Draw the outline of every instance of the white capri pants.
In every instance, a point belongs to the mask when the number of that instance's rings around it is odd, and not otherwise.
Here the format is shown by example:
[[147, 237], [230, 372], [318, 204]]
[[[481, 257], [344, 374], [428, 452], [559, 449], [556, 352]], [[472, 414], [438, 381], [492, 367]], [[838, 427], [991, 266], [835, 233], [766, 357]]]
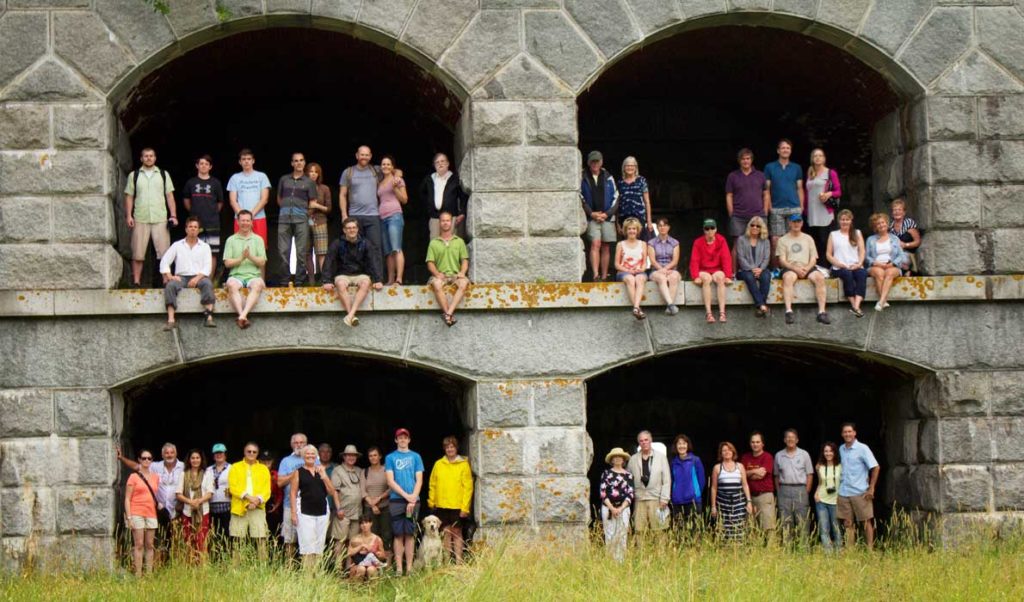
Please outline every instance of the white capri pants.
[[323, 553], [325, 546], [326, 535], [330, 521], [329, 513], [321, 516], [311, 516], [299, 513], [298, 516], [297, 535], [299, 551], [300, 555], [316, 554], [318, 555]]

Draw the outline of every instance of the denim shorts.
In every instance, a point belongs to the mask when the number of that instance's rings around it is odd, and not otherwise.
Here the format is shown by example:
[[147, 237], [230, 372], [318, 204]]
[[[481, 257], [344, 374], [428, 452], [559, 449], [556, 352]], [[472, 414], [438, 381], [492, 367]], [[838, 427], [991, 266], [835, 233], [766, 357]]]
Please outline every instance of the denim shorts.
[[383, 248], [385, 256], [397, 252], [402, 251], [402, 242], [404, 226], [404, 215], [400, 212], [398, 212], [380, 220], [384, 231], [383, 236]]

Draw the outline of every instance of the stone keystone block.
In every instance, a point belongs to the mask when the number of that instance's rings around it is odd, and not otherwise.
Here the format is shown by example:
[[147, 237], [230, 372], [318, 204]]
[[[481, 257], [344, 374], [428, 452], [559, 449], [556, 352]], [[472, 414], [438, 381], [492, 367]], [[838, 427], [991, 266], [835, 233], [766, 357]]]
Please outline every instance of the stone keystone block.
[[25, 437], [50, 435], [53, 431], [53, 395], [49, 390], [35, 389], [12, 389], [10, 390], [0, 390], [0, 437]]
[[[119, 80], [131, 70], [134, 62], [126, 50], [117, 43], [115, 38], [96, 14], [89, 12], [56, 12], [53, 17], [55, 32], [54, 39], [56, 53], [77, 69], [98, 87], [107, 91]], [[139, 2], [139, 10], [153, 10]], [[130, 24], [124, 26], [131, 28]]]
[[474, 88], [499, 67], [520, 51], [519, 28], [520, 17], [516, 11], [484, 11], [479, 13], [475, 19], [453, 43], [441, 61], [441, 66], [449, 71], [468, 89]]
[[573, 89], [581, 87], [598, 68], [603, 61], [581, 36], [563, 13], [551, 11], [525, 13], [526, 39], [526, 46], [531, 55], [538, 59]]

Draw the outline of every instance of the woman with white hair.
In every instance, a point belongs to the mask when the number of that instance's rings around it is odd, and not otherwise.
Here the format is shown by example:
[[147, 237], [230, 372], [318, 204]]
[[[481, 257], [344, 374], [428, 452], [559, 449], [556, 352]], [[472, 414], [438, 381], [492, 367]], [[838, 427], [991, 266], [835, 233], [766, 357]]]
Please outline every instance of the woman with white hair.
[[[621, 169], [622, 177], [617, 183], [619, 194], [617, 221], [622, 225], [627, 218], [633, 217], [640, 221], [643, 226], [640, 234], [639, 239], [646, 242], [654, 235], [655, 228], [652, 218], [650, 195], [646, 179], [640, 175], [636, 158], [630, 155], [624, 159]], [[624, 236], [625, 231], [619, 233]]]
[[[305, 463], [301, 468], [292, 473], [290, 480], [290, 503], [292, 524], [296, 526], [299, 549], [304, 569], [310, 572], [314, 571], [318, 565], [324, 550], [329, 521], [327, 498], [331, 494], [339, 518], [343, 518], [340, 498], [323, 466], [317, 466], [318, 450], [314, 445], [307, 445], [300, 451]], [[298, 499], [301, 495], [301, 510], [298, 510]]]

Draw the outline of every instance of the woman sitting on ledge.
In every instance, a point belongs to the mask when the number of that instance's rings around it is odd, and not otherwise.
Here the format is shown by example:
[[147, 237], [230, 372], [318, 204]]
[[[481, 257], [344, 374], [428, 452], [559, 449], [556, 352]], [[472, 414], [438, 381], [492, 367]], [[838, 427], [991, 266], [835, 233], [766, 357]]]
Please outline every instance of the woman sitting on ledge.
[[680, 257], [680, 250], [678, 241], [669, 235], [670, 225], [667, 218], [662, 217], [657, 220], [657, 236], [648, 240], [648, 253], [651, 264], [650, 277], [658, 286], [666, 305], [666, 314], [676, 315], [678, 311], [675, 300], [681, 277], [678, 268]]
[[717, 233], [717, 225], [714, 219], [707, 219], [703, 221], [704, 236], [697, 239], [693, 243], [690, 261], [690, 271], [692, 280], [703, 289], [703, 298], [706, 311], [706, 322], [711, 323], [716, 322], [711, 307], [711, 285], [716, 283], [718, 292], [719, 322], [726, 322], [726, 285], [732, 281], [732, 259], [728, 244], [724, 237]]
[[859, 318], [863, 316], [861, 304], [865, 295], [867, 273], [864, 268], [865, 258], [865, 245], [861, 232], [852, 226], [853, 214], [849, 209], [842, 209], [838, 215], [839, 229], [831, 232], [827, 241], [826, 256], [832, 267], [832, 274], [842, 281], [844, 294], [851, 303], [850, 312]]
[[735, 246], [738, 268], [737, 274], [746, 284], [756, 307], [756, 317], [764, 318], [769, 312], [767, 300], [771, 284], [771, 273], [768, 268], [771, 256], [771, 250], [768, 238], [768, 230], [762, 217], [755, 216], [749, 220], [746, 229], [746, 235], [736, 238]]
[[644, 286], [647, 279], [645, 269], [647, 255], [646, 251], [647, 245], [639, 239], [642, 227], [641, 223], [638, 219], [630, 217], [626, 219], [622, 226], [627, 238], [617, 244], [614, 264], [617, 271], [616, 280], [625, 283], [628, 295], [633, 306], [632, 313], [639, 320], [645, 319], [646, 315], [640, 307], [644, 292]]
[[889, 306], [887, 299], [895, 278], [901, 275], [902, 271], [908, 267], [909, 260], [906, 254], [901, 248], [899, 239], [889, 231], [889, 217], [883, 213], [874, 213], [870, 219], [870, 223], [876, 234], [871, 235], [867, 240], [866, 247], [866, 263], [869, 275], [874, 278], [879, 295], [879, 299], [875, 306], [875, 311], [881, 311]]

